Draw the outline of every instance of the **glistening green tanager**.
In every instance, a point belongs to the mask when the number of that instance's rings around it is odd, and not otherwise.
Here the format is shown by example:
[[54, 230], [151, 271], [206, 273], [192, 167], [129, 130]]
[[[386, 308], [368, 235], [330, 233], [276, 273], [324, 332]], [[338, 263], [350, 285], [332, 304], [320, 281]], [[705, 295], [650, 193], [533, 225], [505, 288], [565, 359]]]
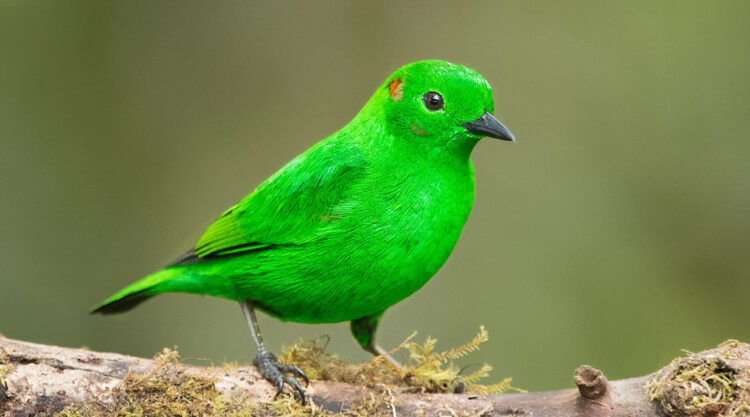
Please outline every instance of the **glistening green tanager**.
[[239, 301], [247, 318], [258, 350], [254, 363], [264, 377], [274, 383], [280, 393], [285, 382], [298, 391], [304, 403], [304, 390], [290, 374], [307, 379], [299, 368], [278, 363], [275, 356], [265, 349], [255, 318], [254, 307], [280, 319], [305, 323], [351, 322], [352, 333], [361, 346], [377, 355], [384, 352], [373, 341], [379, 319], [385, 310], [422, 287], [446, 261], [458, 240], [474, 200], [474, 173], [469, 154], [483, 136], [513, 141], [513, 136], [492, 114], [494, 107], [490, 83], [470, 68], [438, 60], [427, 60], [406, 65], [390, 75], [351, 122], [293, 159], [210, 225], [194, 247], [170, 265], [121, 290], [93, 309], [94, 313], [115, 313], [128, 310], [146, 299], [167, 291], [210, 295]]

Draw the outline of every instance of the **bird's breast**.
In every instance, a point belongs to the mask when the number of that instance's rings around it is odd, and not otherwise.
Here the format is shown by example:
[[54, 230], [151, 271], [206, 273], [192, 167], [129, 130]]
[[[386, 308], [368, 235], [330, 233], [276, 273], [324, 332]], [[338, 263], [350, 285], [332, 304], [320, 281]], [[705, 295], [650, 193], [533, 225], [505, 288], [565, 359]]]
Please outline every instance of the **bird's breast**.
[[336, 213], [342, 247], [348, 248], [343, 253], [349, 267], [356, 271], [356, 275], [370, 284], [372, 293], [392, 304], [408, 296], [426, 283], [444, 263], [455, 246], [472, 207], [474, 192], [473, 175], [469, 164], [466, 170], [442, 172], [438, 170], [411, 172], [386, 171], [380, 172], [358, 186], [368, 188], [357, 192], [357, 198], [351, 200], [349, 205]]

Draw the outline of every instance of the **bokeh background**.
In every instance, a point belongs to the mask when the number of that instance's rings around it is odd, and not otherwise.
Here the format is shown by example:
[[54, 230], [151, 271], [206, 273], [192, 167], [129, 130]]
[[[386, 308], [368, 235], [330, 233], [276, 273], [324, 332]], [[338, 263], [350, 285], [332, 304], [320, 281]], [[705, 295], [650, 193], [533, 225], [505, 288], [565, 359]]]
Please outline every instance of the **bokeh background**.
[[[475, 68], [493, 84], [498, 117], [518, 136], [517, 145], [486, 139], [473, 151], [478, 190], [473, 213], [449, 262], [424, 289], [387, 311], [378, 337], [384, 346], [394, 346], [415, 330], [438, 338], [440, 347], [452, 347], [469, 340], [484, 323], [491, 340], [462, 364], [488, 362], [495, 366], [494, 377], [513, 376], [516, 385], [533, 391], [572, 387], [572, 370], [582, 362], [598, 366], [612, 379], [641, 375], [665, 364], [683, 348], [700, 351], [731, 337], [750, 341], [750, 141], [747, 134], [750, 117], [750, 3], [743, 1], [615, 1], [358, 2], [336, 1], [300, 2], [47, 2], [20, 0], [0, 3], [0, 332], [11, 338], [150, 356], [165, 346], [178, 345], [182, 355], [199, 363], [252, 360], [254, 348], [237, 304], [223, 300], [184, 294], [160, 296], [124, 316], [87, 316], [90, 307], [123, 286], [163, 266], [190, 246], [219, 214], [297, 154], [348, 122], [382, 81], [401, 64], [438, 57]], [[355, 362], [367, 359], [349, 335], [348, 324], [300, 325], [261, 317], [265, 339], [274, 350], [300, 336], [331, 335], [330, 349]]]

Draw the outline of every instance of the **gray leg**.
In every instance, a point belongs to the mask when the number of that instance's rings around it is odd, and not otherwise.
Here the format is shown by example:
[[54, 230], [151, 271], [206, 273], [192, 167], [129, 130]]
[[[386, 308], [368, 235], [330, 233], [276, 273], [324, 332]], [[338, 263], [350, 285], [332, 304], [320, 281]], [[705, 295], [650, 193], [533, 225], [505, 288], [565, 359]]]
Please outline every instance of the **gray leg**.
[[[381, 317], [383, 313], [365, 317], [351, 321], [350, 325], [352, 334], [361, 346], [367, 351], [375, 355], [384, 355], [387, 360], [393, 365], [398, 368], [402, 368], [398, 361], [388, 354], [387, 351], [375, 343], [375, 333]], [[455, 393], [463, 393], [466, 387], [462, 381], [455, 388]]]
[[277, 387], [276, 397], [282, 392], [285, 382], [299, 393], [301, 402], [304, 406], [305, 402], [305, 392], [295, 378], [284, 375], [284, 373], [290, 373], [301, 378], [309, 385], [309, 380], [302, 370], [296, 366], [282, 364], [278, 362], [276, 356], [264, 347], [262, 336], [256, 318], [253, 305], [251, 300], [246, 300], [240, 303], [241, 308], [249, 326], [252, 336], [257, 348], [257, 354], [253, 363], [264, 378], [273, 384]]
[[380, 355], [384, 355], [389, 362], [395, 366], [400, 368], [401, 366], [387, 351], [375, 343], [375, 333], [381, 317], [383, 313], [365, 317], [356, 320], [352, 320], [350, 324], [351, 332], [362, 348], [376, 356]]
[[265, 351], [262, 337], [257, 321], [252, 303], [249, 299], [239, 303], [246, 320], [247, 321], [254, 341], [259, 352], [262, 348]]

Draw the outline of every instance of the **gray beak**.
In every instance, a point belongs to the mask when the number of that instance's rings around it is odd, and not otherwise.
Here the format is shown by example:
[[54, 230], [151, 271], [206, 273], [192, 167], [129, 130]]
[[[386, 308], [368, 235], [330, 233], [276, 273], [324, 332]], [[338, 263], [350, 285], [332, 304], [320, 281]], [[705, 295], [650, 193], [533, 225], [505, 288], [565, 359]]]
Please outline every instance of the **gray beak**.
[[515, 142], [515, 139], [512, 133], [498, 120], [491, 114], [485, 111], [479, 119], [471, 122], [463, 123], [467, 131], [474, 134], [484, 136]]

